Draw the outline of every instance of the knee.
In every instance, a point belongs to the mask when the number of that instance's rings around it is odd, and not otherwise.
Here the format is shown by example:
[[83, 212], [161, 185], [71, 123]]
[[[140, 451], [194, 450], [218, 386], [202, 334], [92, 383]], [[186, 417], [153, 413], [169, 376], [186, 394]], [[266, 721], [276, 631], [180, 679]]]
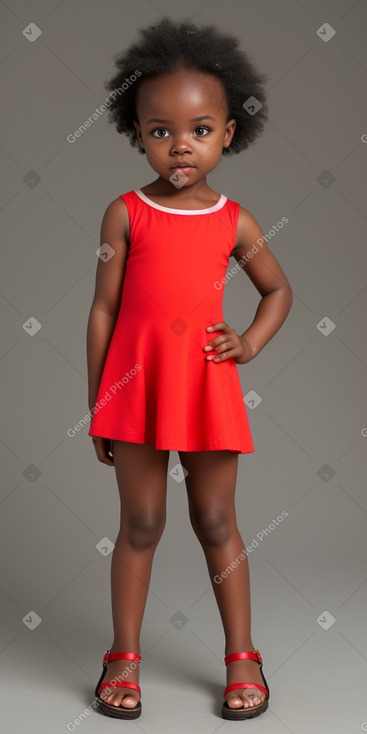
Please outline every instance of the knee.
[[208, 545], [220, 547], [228, 542], [231, 536], [232, 528], [229, 519], [225, 514], [221, 513], [211, 508], [199, 513], [192, 511], [190, 513], [190, 518], [193, 529], [200, 542], [204, 545]]
[[157, 514], [147, 511], [142, 511], [132, 517], [125, 523], [123, 529], [126, 539], [133, 548], [138, 549], [146, 549], [157, 544], [163, 532], [165, 525], [165, 516], [161, 514]]

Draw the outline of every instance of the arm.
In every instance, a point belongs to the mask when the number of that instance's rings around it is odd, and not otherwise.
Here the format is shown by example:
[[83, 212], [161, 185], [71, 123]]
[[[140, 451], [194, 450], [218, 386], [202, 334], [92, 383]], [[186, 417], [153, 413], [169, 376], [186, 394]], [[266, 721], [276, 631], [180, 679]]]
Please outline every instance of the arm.
[[233, 357], [237, 363], [242, 364], [249, 362], [260, 352], [280, 328], [289, 313], [293, 299], [292, 289], [281, 267], [266, 245], [264, 235], [256, 219], [245, 209], [240, 207], [237, 235], [237, 243], [231, 254], [237, 261], [262, 296], [252, 323], [240, 336], [224, 322], [213, 324], [207, 329], [209, 333], [213, 330], [222, 330], [223, 334], [211, 340], [203, 350], [216, 349], [217, 354], [209, 355], [205, 358], [218, 362]]
[[[240, 337], [250, 345], [253, 359], [258, 354], [282, 326], [290, 310], [293, 300], [293, 294], [290, 284], [277, 260], [268, 248], [262, 230], [254, 217], [245, 209], [241, 207], [240, 212], [238, 231], [238, 242], [232, 254], [262, 296], [252, 323]], [[251, 247], [257, 248], [258, 252], [251, 252]]]
[[100, 244], [108, 243], [115, 253], [111, 258], [106, 261], [98, 257], [94, 296], [90, 311], [87, 328], [87, 357], [88, 379], [88, 402], [90, 410], [94, 407], [107, 353], [117, 319], [121, 297], [122, 286], [128, 249], [127, 240], [128, 227], [129, 223], [126, 203], [119, 197], [110, 204], [107, 208], [102, 221], [100, 236]]

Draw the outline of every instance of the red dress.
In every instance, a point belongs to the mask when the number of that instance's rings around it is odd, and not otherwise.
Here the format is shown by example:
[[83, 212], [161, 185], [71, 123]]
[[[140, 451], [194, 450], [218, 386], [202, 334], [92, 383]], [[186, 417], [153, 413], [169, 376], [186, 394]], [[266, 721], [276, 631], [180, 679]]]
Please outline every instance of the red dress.
[[240, 205], [222, 194], [214, 207], [198, 210], [183, 210], [165, 207], [153, 202], [139, 189], [120, 195], [127, 206], [130, 225], [130, 243], [123, 282], [120, 309], [106, 358], [88, 435], [140, 443], [154, 444], [157, 449], [194, 451], [226, 449], [240, 453], [255, 452], [235, 358], [216, 363], [207, 359], [203, 347], [223, 331], [206, 332], [207, 325], [224, 321], [222, 306], [224, 286], [219, 283], [225, 277], [230, 254], [235, 244]]

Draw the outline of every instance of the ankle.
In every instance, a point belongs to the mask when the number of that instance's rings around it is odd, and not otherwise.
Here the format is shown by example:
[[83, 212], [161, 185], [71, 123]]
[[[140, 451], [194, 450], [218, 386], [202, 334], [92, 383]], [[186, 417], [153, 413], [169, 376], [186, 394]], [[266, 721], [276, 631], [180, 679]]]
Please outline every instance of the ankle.
[[118, 642], [113, 642], [112, 646], [109, 648], [111, 652], [130, 652], [135, 654], [140, 655], [140, 646], [139, 642], [127, 642], [121, 641], [123, 642], [116, 641]]
[[243, 641], [234, 641], [234, 643], [226, 643], [225, 648], [225, 656], [236, 652], [253, 651], [256, 649], [254, 645], [251, 640]]

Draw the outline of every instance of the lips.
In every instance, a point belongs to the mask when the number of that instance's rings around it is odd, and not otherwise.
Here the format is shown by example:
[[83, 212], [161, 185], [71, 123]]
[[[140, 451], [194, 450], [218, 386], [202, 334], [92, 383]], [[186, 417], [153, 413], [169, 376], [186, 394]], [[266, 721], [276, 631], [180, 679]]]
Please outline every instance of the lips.
[[191, 164], [184, 162], [180, 164], [176, 164], [170, 168], [174, 169], [181, 168], [179, 169], [188, 168], [192, 168], [196, 167]]
[[177, 165], [173, 167], [172, 168], [172, 169], [177, 175], [178, 176], [182, 175], [186, 176], [190, 176], [195, 167], [190, 165]]

